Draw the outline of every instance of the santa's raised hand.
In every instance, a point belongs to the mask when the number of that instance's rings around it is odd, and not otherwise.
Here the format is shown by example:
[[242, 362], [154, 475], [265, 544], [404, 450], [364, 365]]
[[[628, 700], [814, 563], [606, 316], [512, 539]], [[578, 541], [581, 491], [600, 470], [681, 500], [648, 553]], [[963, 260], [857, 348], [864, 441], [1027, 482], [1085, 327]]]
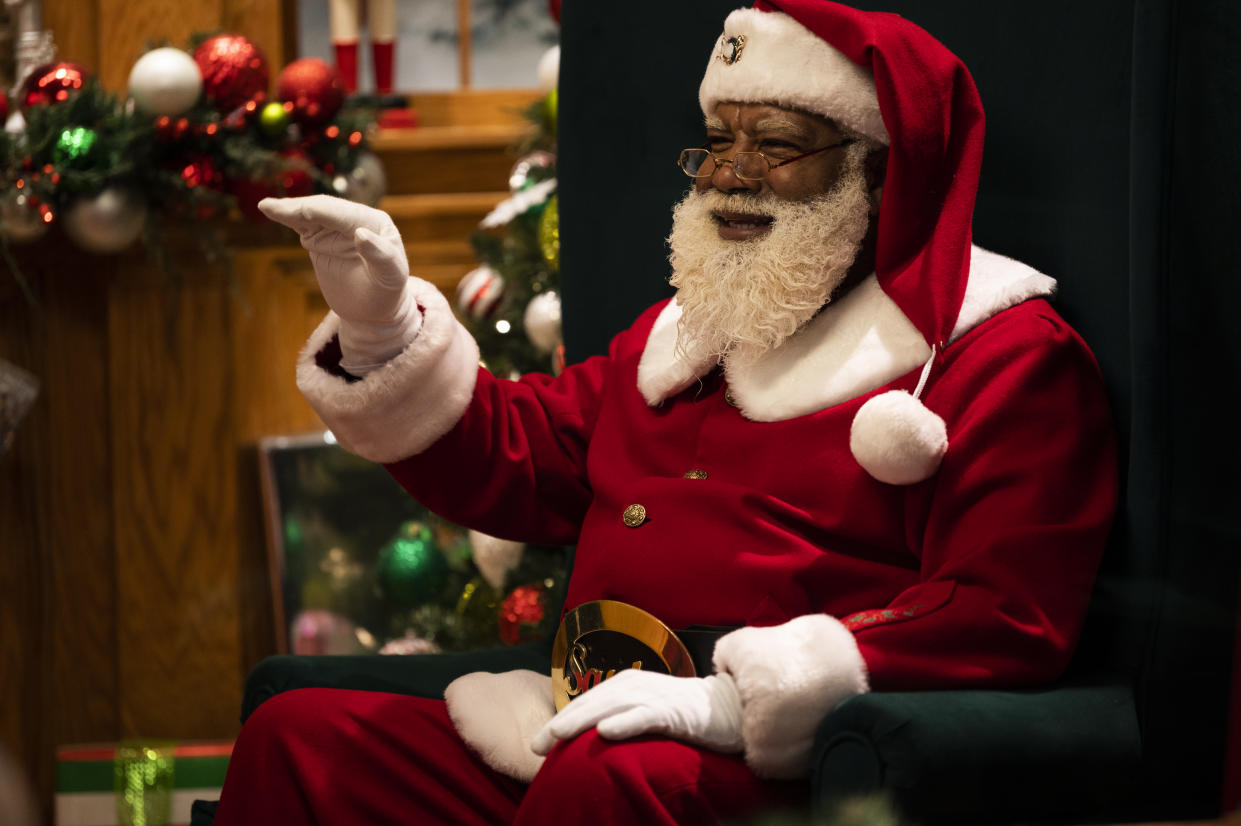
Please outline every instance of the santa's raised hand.
[[310, 256], [323, 297], [340, 319], [341, 368], [360, 377], [395, 357], [417, 336], [423, 319], [414, 295], [414, 287], [400, 235], [388, 213], [343, 199], [322, 194], [296, 198], [266, 198], [258, 203], [260, 210], [268, 217], [295, 230]]

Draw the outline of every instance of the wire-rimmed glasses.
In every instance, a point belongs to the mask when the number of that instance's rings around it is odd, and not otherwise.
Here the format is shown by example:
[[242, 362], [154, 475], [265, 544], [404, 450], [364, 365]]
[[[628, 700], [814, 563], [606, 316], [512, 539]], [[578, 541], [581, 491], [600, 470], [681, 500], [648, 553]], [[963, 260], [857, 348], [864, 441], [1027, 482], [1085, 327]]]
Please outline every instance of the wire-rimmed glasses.
[[724, 158], [704, 148], [687, 148], [682, 150], [677, 164], [687, 176], [694, 178], [708, 178], [722, 165], [732, 165], [733, 171], [737, 178], [744, 181], [760, 181], [772, 170], [800, 160], [853, 142], [850, 138], [846, 140], [810, 151], [787, 159], [777, 161], [758, 151], [737, 152], [732, 159]]

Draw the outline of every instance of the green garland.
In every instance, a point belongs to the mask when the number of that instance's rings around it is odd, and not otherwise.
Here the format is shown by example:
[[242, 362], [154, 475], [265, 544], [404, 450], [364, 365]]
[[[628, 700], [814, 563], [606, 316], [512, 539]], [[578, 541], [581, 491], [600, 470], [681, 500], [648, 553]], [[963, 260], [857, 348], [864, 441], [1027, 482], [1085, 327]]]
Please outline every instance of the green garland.
[[[0, 195], [10, 199], [20, 196], [25, 207], [38, 210], [41, 220], [51, 224], [79, 198], [89, 197], [115, 186], [137, 192], [147, 208], [148, 224], [143, 234], [149, 256], [173, 282], [177, 281], [164, 246], [170, 224], [198, 224], [209, 219], [240, 220], [237, 189], [249, 182], [272, 182], [289, 170], [307, 175], [315, 192], [334, 194], [333, 177], [350, 173], [366, 149], [375, 114], [367, 109], [343, 108], [331, 123], [305, 130], [289, 117], [275, 129], [261, 121], [262, 102], [228, 113], [217, 112], [203, 96], [193, 108], [176, 118], [156, 118], [138, 111], [104, 89], [96, 79], [91, 79], [66, 100], [26, 108], [24, 130], [17, 134], [0, 131]], [[0, 254], [29, 301], [34, 299], [10, 252], [11, 239], [0, 222]], [[196, 230], [192, 233], [208, 258], [220, 258], [219, 234]], [[197, 35], [191, 42], [191, 49], [209, 35]]]

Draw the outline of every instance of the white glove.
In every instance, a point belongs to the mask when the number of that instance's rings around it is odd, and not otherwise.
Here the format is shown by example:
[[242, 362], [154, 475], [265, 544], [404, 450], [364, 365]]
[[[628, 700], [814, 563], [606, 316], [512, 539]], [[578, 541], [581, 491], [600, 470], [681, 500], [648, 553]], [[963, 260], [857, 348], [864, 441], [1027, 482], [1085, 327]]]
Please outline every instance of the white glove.
[[354, 375], [363, 376], [396, 356], [418, 335], [423, 318], [413, 294], [413, 286], [401, 238], [389, 214], [360, 204], [325, 194], [294, 198], [265, 198], [257, 205], [266, 216], [299, 232], [302, 246], [309, 251], [323, 297], [340, 318], [339, 337], [342, 353], [341, 368]]
[[642, 734], [661, 734], [721, 752], [739, 752], [743, 750], [740, 697], [731, 677], [725, 673], [699, 678], [684, 678], [630, 668], [591, 688], [555, 715], [532, 739], [531, 748], [537, 754], [547, 755], [558, 741], [571, 738], [594, 726], [603, 738], [614, 740], [626, 739]]

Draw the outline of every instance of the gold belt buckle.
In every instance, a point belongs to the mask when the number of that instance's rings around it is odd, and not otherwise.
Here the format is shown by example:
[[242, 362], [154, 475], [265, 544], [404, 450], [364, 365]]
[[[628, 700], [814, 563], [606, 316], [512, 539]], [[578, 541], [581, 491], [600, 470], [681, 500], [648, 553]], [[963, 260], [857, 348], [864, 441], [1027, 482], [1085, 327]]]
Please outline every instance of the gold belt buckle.
[[650, 613], [621, 601], [601, 600], [582, 604], [565, 615], [554, 639], [551, 671], [556, 709], [561, 710], [574, 698], [623, 669], [635, 668], [682, 677], [696, 677], [696, 671], [688, 650], [672, 630]]

